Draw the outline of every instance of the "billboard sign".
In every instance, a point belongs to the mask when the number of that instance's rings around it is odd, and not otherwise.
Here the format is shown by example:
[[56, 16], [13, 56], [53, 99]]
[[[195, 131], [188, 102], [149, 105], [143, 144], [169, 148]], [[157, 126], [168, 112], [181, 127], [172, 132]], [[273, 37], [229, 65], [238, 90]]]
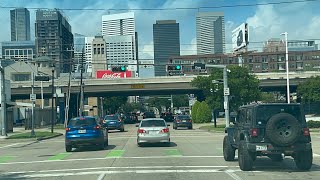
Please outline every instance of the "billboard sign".
[[113, 72], [110, 70], [98, 70], [96, 73], [96, 78], [99, 79], [115, 79], [126, 78], [130, 78], [132, 77], [132, 73], [131, 71], [121, 72]]
[[236, 51], [247, 46], [249, 42], [248, 24], [246, 23], [244, 23], [232, 31], [232, 42], [233, 50]]

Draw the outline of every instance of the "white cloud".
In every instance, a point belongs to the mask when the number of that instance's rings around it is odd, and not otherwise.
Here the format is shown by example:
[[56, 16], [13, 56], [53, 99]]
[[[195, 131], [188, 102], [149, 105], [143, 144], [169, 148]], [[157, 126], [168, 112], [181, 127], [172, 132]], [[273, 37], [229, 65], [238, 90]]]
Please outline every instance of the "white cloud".
[[192, 39], [190, 43], [186, 44], [187, 45], [182, 44], [180, 48], [180, 54], [183, 55], [193, 55], [197, 54], [197, 44], [196, 37]]
[[143, 59], [147, 60], [155, 58], [154, 57], [154, 50], [153, 41], [150, 42], [140, 46], [141, 48], [142, 46], [142, 50], [139, 49], [139, 59]]

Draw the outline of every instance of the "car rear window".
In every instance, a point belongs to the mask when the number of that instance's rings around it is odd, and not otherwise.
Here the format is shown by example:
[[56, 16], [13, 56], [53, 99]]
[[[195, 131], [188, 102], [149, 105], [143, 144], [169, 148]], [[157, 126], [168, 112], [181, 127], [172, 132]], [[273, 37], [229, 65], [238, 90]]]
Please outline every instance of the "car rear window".
[[186, 116], [177, 116], [177, 119], [186, 120], [190, 120], [191, 118], [189, 116], [185, 115]]
[[273, 105], [271, 106], [259, 106], [257, 109], [257, 122], [262, 122], [266, 123], [270, 118], [276, 114], [281, 113], [288, 113], [292, 115], [298, 120], [300, 121], [302, 118], [301, 119], [302, 113], [300, 107], [301, 106], [293, 105], [289, 106], [277, 105]]
[[70, 120], [68, 125], [71, 126], [75, 127], [82, 126], [90, 126], [98, 124], [96, 123], [96, 119], [94, 118], [74, 118]]
[[142, 121], [141, 123], [141, 127], [165, 127], [166, 125], [164, 120], [148, 120], [146, 121]]
[[118, 120], [118, 116], [111, 115], [107, 115], [105, 118], [105, 120]]

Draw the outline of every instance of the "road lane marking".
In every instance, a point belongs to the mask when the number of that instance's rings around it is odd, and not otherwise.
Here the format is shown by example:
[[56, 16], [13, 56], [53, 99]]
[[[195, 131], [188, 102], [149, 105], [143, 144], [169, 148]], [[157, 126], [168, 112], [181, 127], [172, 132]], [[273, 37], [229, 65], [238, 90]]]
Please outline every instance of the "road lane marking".
[[[0, 176], [2, 178], [10, 179], [25, 178], [36, 178], [55, 177], [76, 176], [90, 175], [105, 174], [126, 174], [130, 173], [143, 174], [167, 173], [225, 173], [226, 170], [218, 169], [200, 169], [180, 170], [163, 170], [159, 169], [161, 170], [134, 170], [114, 171], [94, 171], [82, 172], [56, 173], [48, 174], [50, 173], [44, 174], [16, 174], [13, 178], [12, 174], [4, 173]], [[242, 171], [239, 169], [236, 169], [232, 170], [227, 170], [230, 172], [237, 172]]]
[[221, 166], [136, 166], [114, 167], [116, 166], [108, 167], [102, 167], [86, 168], [68, 169], [57, 169], [49, 170], [31, 171], [25, 171], [11, 172], [7, 172], [7, 174], [17, 174], [36, 173], [46, 173], [55, 172], [74, 171], [80, 171], [91, 170], [95, 170], [114, 169], [162, 169], [187, 168], [227, 168], [239, 168], [239, 166], [225, 166], [219, 165]]
[[233, 170], [226, 170], [225, 173], [229, 175], [229, 176], [235, 180], [242, 180], [242, 178], [235, 174]]
[[49, 160], [62, 160], [68, 156], [72, 154], [73, 153], [60, 153], [54, 156], [49, 158]]
[[165, 149], [165, 154], [169, 156], [182, 156], [182, 155], [178, 149]]
[[0, 164], [5, 163], [13, 159], [15, 157], [13, 156], [0, 156]]
[[3, 163], [2, 164], [10, 165], [15, 164], [24, 164], [41, 163], [58, 162], [66, 162], [83, 161], [94, 161], [99, 160], [116, 159], [158, 159], [175, 158], [223, 158], [223, 156], [147, 156], [145, 157], [111, 157], [97, 158], [93, 158], [75, 159], [55, 160], [55, 161], [50, 160], [34, 161], [15, 162], [11, 162]]
[[126, 150], [111, 150], [107, 155], [106, 157], [108, 158], [113, 157], [122, 157], [125, 151]]
[[104, 173], [100, 174], [100, 176], [96, 179], [99, 180], [103, 180], [106, 175], [106, 173]]

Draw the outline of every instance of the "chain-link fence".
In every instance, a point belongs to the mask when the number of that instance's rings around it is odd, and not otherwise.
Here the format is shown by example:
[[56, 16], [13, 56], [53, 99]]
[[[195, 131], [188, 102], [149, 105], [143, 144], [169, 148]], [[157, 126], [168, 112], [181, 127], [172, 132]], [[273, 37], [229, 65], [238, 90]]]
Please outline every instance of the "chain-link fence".
[[[39, 107], [35, 107], [34, 110], [34, 127], [37, 128], [46, 127], [50, 125], [51, 125], [51, 120], [52, 118], [51, 107], [42, 109]], [[32, 110], [31, 108], [27, 108], [25, 111], [25, 121], [24, 126], [25, 124], [25, 129], [28, 130], [32, 128]], [[53, 118], [54, 120], [54, 124], [58, 123], [57, 122], [56, 117], [56, 112], [54, 112], [54, 116]]]

